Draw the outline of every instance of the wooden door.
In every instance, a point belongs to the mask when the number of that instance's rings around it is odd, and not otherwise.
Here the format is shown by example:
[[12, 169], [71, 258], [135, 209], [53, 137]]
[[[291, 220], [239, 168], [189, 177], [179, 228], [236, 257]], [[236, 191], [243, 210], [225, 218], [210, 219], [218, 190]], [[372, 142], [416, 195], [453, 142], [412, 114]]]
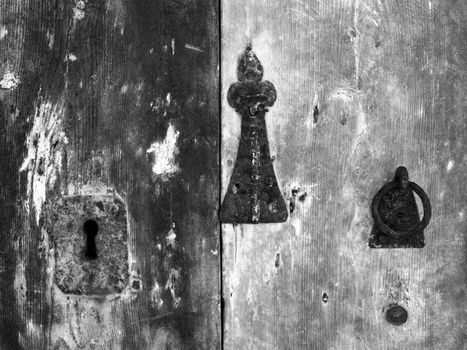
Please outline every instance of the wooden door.
[[[236, 80], [237, 59], [249, 42], [264, 68], [264, 77], [276, 86], [277, 100], [266, 115], [270, 151], [279, 185], [289, 205], [289, 220], [282, 224], [224, 224], [222, 231], [223, 253], [223, 292], [225, 304], [225, 349], [332, 349], [336, 350], [431, 349], [467, 349], [466, 240], [466, 89], [467, 5], [465, 1], [381, 1], [373, 0], [337, 1], [229, 1], [222, 1], [222, 182], [224, 196], [234, 166], [240, 130], [240, 117], [227, 102], [227, 90]], [[407, 167], [411, 179], [426, 191], [432, 203], [432, 219], [425, 231], [425, 247], [420, 249], [370, 249], [368, 242], [373, 224], [369, 205], [377, 191], [394, 176], [395, 169], [401, 165]], [[390, 304], [398, 304], [408, 311], [408, 321], [399, 327], [386, 322], [385, 313]]]
[[[2, 240], [0, 255], [0, 349], [276, 349], [467, 349], [466, 276], [466, 145], [466, 61], [467, 5], [462, 1], [389, 1], [367, 0], [337, 1], [251, 1], [5, 0], [0, 3], [0, 159], [0, 229]], [[266, 176], [278, 187], [287, 207], [271, 205], [267, 219], [277, 223], [219, 223], [218, 214], [236, 163], [242, 117], [228, 104], [228, 88], [238, 80], [238, 58], [251, 46], [278, 97], [270, 95], [266, 123], [273, 174]], [[396, 167], [407, 166], [411, 179], [425, 189], [432, 204], [432, 218], [424, 233], [424, 249], [371, 249], [368, 242], [374, 225], [369, 205], [380, 188], [393, 178]], [[389, 306], [398, 304], [409, 314], [405, 324], [396, 327], [385, 320]], [[250, 221], [261, 222], [254, 211]]]
[[[5, 0], [0, 3], [0, 153], [1, 157], [0, 186], [1, 278], [0, 329], [0, 349], [214, 349], [220, 347], [220, 257], [218, 212], [219, 192], [218, 132], [219, 128], [218, 83], [218, 4], [214, 1]], [[92, 235], [97, 253], [90, 255], [86, 248]]]

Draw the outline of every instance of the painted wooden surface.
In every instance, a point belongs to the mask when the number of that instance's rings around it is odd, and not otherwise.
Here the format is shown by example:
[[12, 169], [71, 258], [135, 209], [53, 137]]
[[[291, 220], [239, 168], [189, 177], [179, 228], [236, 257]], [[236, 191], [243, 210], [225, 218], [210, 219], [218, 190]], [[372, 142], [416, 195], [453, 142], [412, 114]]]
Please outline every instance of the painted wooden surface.
[[[0, 349], [214, 349], [220, 346], [220, 324], [219, 223], [217, 217], [219, 198], [218, 132], [219, 128], [218, 83], [218, 4], [214, 1], [43, 0], [6, 0], [0, 2], [0, 201], [0, 297]], [[104, 226], [97, 237], [98, 258], [96, 263], [85, 262], [78, 249], [56, 246], [67, 242], [63, 230], [72, 230], [77, 242], [83, 221], [90, 215], [103, 225], [114, 215], [118, 215], [120, 235]], [[83, 271], [100, 272], [88, 282], [82, 275], [79, 264], [87, 264]], [[89, 295], [83, 283], [90, 283], [99, 295]], [[123, 241], [99, 240], [106, 232]], [[76, 210], [64, 204], [59, 218], [55, 208], [68, 201]], [[98, 283], [100, 277], [108, 279], [104, 287]], [[61, 280], [61, 290], [53, 281]], [[106, 263], [96, 269], [99, 260]], [[59, 260], [68, 253], [68, 260]]]
[[[222, 186], [225, 193], [235, 160], [240, 128], [240, 117], [227, 103], [226, 92], [236, 78], [237, 57], [250, 42], [264, 69], [264, 77], [275, 85], [278, 99], [266, 116], [270, 147], [279, 184], [292, 209], [288, 222], [283, 224], [223, 225], [223, 272], [225, 307], [225, 349], [357, 349], [467, 349], [466, 238], [466, 175], [467, 3], [463, 1], [397, 1], [357, 0], [331, 1], [227, 0], [222, 2]], [[369, 249], [368, 240], [372, 227], [370, 202], [382, 185], [392, 178], [398, 165], [407, 166], [411, 178], [427, 192], [433, 207], [432, 219], [425, 233], [426, 246], [422, 249]], [[409, 321], [400, 327], [391, 326], [383, 317], [385, 309], [392, 302], [407, 308]]]

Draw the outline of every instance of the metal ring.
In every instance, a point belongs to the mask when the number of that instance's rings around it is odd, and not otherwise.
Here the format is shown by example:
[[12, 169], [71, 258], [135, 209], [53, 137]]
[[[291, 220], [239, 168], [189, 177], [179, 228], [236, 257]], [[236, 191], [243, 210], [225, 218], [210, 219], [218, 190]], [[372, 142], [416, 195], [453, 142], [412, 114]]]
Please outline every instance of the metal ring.
[[390, 236], [395, 237], [406, 237], [417, 233], [426, 228], [431, 218], [431, 205], [428, 197], [424, 190], [414, 182], [409, 182], [408, 184], [409, 188], [417, 194], [421, 200], [423, 205], [423, 218], [419, 224], [414, 229], [402, 231], [397, 231], [391, 228], [386, 224], [383, 221], [379, 213], [379, 207], [383, 196], [389, 191], [400, 187], [400, 183], [393, 181], [383, 186], [375, 196], [372, 202], [371, 209], [373, 218], [376, 225], [381, 231]]

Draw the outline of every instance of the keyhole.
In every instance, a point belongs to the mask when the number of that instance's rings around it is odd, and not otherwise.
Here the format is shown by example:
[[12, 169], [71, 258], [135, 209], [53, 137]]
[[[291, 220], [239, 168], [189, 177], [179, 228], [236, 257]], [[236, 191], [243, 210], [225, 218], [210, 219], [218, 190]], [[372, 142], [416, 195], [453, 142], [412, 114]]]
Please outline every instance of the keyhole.
[[94, 220], [87, 220], [84, 224], [83, 226], [83, 230], [86, 235], [86, 246], [85, 257], [90, 260], [94, 260], [97, 259], [97, 252], [95, 240], [95, 236], [97, 235], [98, 231], [98, 225], [96, 221]]

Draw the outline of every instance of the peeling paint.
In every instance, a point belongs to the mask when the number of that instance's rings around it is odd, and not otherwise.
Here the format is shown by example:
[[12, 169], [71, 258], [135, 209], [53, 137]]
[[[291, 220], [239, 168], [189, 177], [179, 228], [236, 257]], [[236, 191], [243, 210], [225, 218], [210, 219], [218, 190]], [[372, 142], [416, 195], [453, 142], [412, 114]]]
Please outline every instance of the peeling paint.
[[205, 52], [200, 48], [197, 46], [190, 44], [185, 44], [185, 48], [187, 48], [187, 49], [201, 53]]
[[46, 200], [46, 194], [47, 188], [53, 186], [61, 167], [61, 152], [55, 149], [55, 145], [59, 142], [67, 143], [67, 140], [64, 133], [59, 131], [60, 127], [60, 117], [63, 112], [63, 107], [59, 105], [54, 105], [49, 102], [42, 102], [36, 109], [32, 128], [27, 138], [27, 153], [19, 172], [28, 171], [27, 196], [31, 198], [35, 209], [36, 219], [38, 225], [42, 209], [42, 205]]
[[128, 90], [128, 85], [126, 82], [123, 86], [122, 84], [121, 90], [121, 94], [126, 94]]
[[78, 21], [83, 19], [85, 16], [85, 9], [87, 2], [87, 0], [75, 0], [75, 5], [73, 8], [73, 16], [74, 20]]
[[3, 76], [2, 80], [0, 82], [0, 89], [9, 90], [15, 88], [19, 83], [20, 82], [18, 77], [13, 73], [9, 71], [6, 71]]
[[[53, 292], [54, 304], [58, 306], [54, 308], [53, 323], [50, 332], [50, 342], [54, 349], [92, 349], [96, 348], [115, 349], [122, 349], [120, 337], [116, 338], [113, 336], [116, 329], [121, 329], [122, 325], [120, 318], [115, 318], [115, 309], [119, 304], [118, 299], [112, 302], [95, 299], [88, 299], [77, 296], [72, 296], [64, 294], [54, 285]], [[95, 346], [89, 346], [94, 339]]]
[[449, 160], [446, 166], [446, 171], [449, 172], [451, 171], [454, 166], [454, 162], [455, 163], [453, 160]]
[[340, 87], [331, 92], [329, 99], [331, 100], [335, 99], [340, 100], [346, 103], [351, 103], [353, 100], [356, 93], [356, 90], [352, 88], [348, 87]]
[[179, 152], [177, 145], [177, 143], [180, 133], [171, 123], [167, 130], [166, 138], [162, 141], [155, 141], [146, 152], [154, 154], [154, 162], [152, 168], [152, 170], [155, 176], [164, 180], [168, 180], [170, 177], [179, 172], [179, 167], [175, 159]]
[[73, 62], [77, 60], [78, 59], [77, 56], [72, 53], [69, 53], [69, 54], [65, 56], [65, 61]]
[[16, 265], [15, 275], [14, 282], [14, 287], [16, 299], [17, 306], [20, 308], [19, 313], [24, 316], [24, 311], [23, 313], [22, 307], [25, 303], [27, 299], [27, 286], [25, 274], [25, 267], [23, 262], [19, 261]]
[[2, 40], [7, 34], [8, 36], [8, 28], [7, 30], [6, 26], [2, 25], [0, 27], [0, 40]]
[[175, 224], [172, 224], [172, 227], [168, 233], [166, 237], [167, 245], [169, 245], [174, 249], [176, 248], [176, 244], [175, 240], [176, 238], [176, 234], [174, 228], [175, 230]]
[[47, 30], [47, 35], [48, 45], [49, 49], [53, 50], [55, 40], [55, 36], [52, 32], [48, 31]]
[[126, 11], [125, 6], [123, 2], [123, 0], [113, 0], [107, 2], [107, 9], [112, 13], [113, 11], [113, 17], [114, 19], [113, 24], [114, 28], [120, 27], [120, 34], [123, 35], [124, 33], [124, 28]]
[[177, 295], [177, 293], [175, 289], [177, 285], [181, 283], [179, 282], [180, 276], [180, 268], [172, 268], [170, 271], [169, 277], [165, 288], [170, 291], [172, 297], [173, 303], [173, 308], [176, 309], [178, 308], [181, 302], [181, 297]]
[[163, 305], [164, 302], [163, 302], [161, 294], [161, 290], [159, 285], [157, 281], [154, 284], [154, 286], [151, 291], [151, 303], [154, 308], [160, 309]]

